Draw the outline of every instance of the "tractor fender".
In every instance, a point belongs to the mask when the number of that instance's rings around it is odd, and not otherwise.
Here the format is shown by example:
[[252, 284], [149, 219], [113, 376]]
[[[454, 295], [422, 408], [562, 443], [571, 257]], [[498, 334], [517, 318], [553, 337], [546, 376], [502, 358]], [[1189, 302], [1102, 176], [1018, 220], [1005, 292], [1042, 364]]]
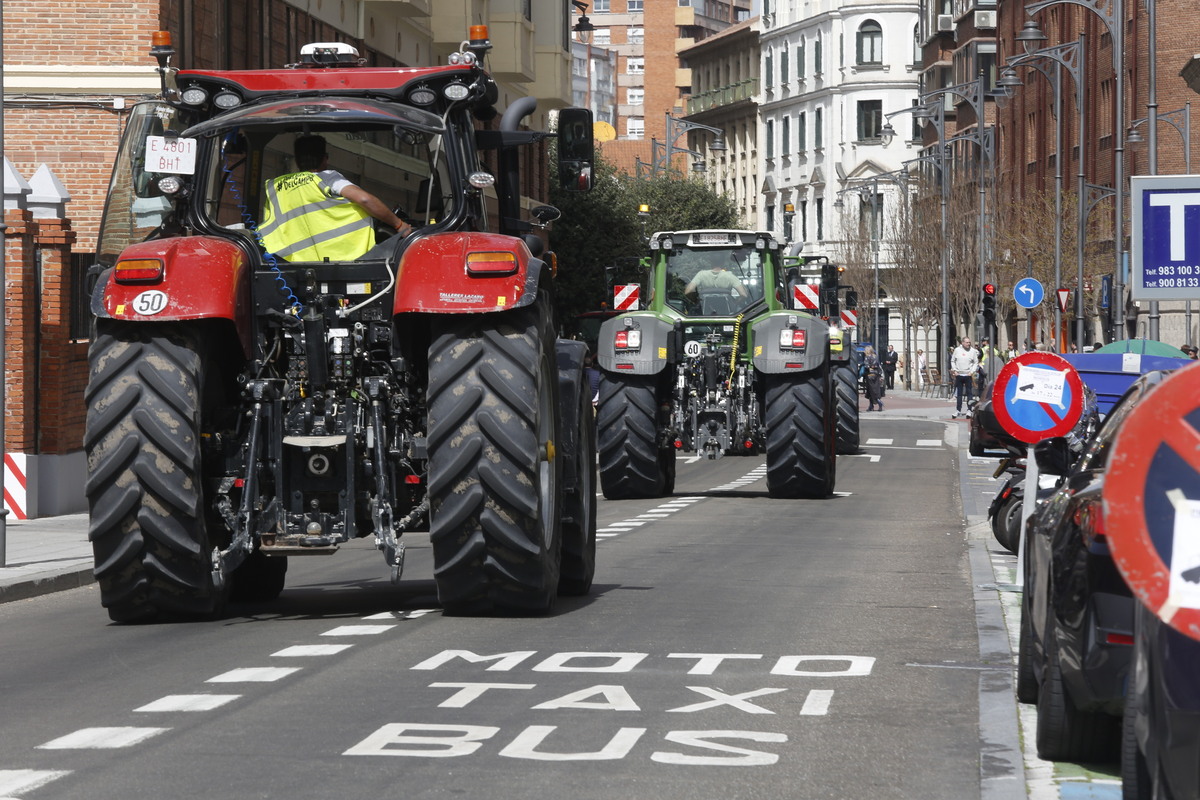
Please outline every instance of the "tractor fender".
[[[791, 313], [774, 313], [756, 320], [750, 327], [753, 345], [753, 363], [755, 370], [765, 373], [783, 373], [804, 372], [819, 368], [830, 359], [830, 327], [828, 322], [810, 315]], [[789, 327], [804, 331], [805, 347], [794, 349], [780, 347], [780, 332]], [[790, 320], [795, 320], [794, 327]]]
[[[91, 310], [96, 317], [133, 322], [166, 322], [203, 319], [225, 319], [232, 323], [245, 353], [250, 353], [249, 282], [251, 271], [246, 253], [233, 242], [203, 235], [150, 240], [130, 245], [123, 250], [114, 266], [101, 272], [91, 297]], [[122, 264], [134, 261], [162, 264], [159, 277], [124, 282], [119, 276]]]
[[429, 235], [408, 244], [400, 260], [394, 302], [394, 312], [475, 313], [510, 310], [535, 303], [545, 263], [531, 254], [526, 243], [519, 238], [495, 233], [461, 231]]
[[[601, 368], [610, 373], [642, 375], [658, 374], [672, 361], [675, 355], [671, 346], [673, 329], [671, 324], [649, 313], [636, 313], [622, 315], [605, 321], [600, 328], [596, 357]], [[640, 331], [641, 341], [639, 348], [617, 350], [614, 346], [616, 335], [627, 329]]]
[[579, 450], [580, 410], [580, 394], [586, 392], [590, 395], [590, 386], [584, 370], [584, 362], [588, 347], [583, 341], [560, 339], [556, 341], [556, 363], [558, 378], [560, 425], [559, 448], [565, 458], [563, 478], [566, 491], [574, 490], [580, 481], [577, 472], [576, 456]]

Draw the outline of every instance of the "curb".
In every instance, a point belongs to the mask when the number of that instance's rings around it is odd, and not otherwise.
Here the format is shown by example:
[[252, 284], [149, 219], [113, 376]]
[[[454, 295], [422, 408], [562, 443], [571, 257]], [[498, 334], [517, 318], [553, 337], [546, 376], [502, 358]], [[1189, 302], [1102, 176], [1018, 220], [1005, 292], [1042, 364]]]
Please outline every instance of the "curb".
[[42, 573], [28, 577], [7, 585], [0, 585], [0, 604], [18, 601], [67, 590], [84, 587], [95, 582], [92, 568], [88, 566], [77, 569], [50, 573]]

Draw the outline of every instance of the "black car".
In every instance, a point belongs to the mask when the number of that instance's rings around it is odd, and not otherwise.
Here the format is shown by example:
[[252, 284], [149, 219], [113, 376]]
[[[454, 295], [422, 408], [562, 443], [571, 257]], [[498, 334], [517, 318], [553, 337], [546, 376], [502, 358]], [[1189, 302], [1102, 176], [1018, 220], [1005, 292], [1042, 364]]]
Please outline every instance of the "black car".
[[1139, 602], [1135, 612], [1135, 634], [1128, 692], [1125, 705], [1121, 766], [1124, 797], [1139, 800], [1158, 798], [1200, 798], [1200, 643], [1171, 628]]
[[1111, 557], [1105, 533], [1102, 493], [1108, 458], [1122, 422], [1139, 401], [1163, 380], [1167, 373], [1154, 371], [1136, 379], [1073, 462], [1068, 440], [1060, 438], [1045, 440], [1033, 449], [1041, 471], [1062, 476], [1061, 483], [1028, 520], [1024, 548], [1024, 575], [1017, 682], [1018, 700], [1038, 705], [1036, 745], [1039, 757], [1051, 760], [1092, 761], [1115, 760], [1119, 751], [1121, 715], [1132, 641], [1134, 599]]

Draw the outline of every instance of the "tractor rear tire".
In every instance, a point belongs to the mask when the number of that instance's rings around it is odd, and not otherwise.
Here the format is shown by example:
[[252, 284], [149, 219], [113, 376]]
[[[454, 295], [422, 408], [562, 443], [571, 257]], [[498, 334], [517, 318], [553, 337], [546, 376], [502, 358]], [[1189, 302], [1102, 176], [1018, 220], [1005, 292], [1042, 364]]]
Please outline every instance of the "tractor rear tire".
[[205, 359], [200, 332], [184, 325], [132, 324], [100, 319], [89, 350], [89, 381], [85, 395], [87, 409], [84, 441], [88, 470], [85, 492], [89, 507], [89, 538], [92, 543], [102, 604], [115, 622], [143, 622], [163, 618], [206, 617], [222, 611], [225, 591], [213, 581], [212, 543], [207, 526], [201, 467], [202, 400], [205, 389]]
[[834, 369], [837, 412], [837, 453], [848, 455], [860, 453], [860, 427], [858, 386], [859, 380], [856, 367], [853, 360], [838, 366]]
[[597, 515], [596, 486], [596, 439], [595, 416], [586, 375], [579, 389], [575, 460], [576, 487], [565, 498], [565, 513], [562, 528], [562, 564], [558, 593], [563, 595], [582, 596], [590, 592], [595, 570]]
[[669, 484], [674, 484], [674, 459], [668, 464], [659, 450], [657, 425], [658, 405], [655, 388], [658, 376], [611, 376], [602, 373], [596, 418], [601, 486], [604, 496], [611, 500], [661, 497]]
[[550, 610], [558, 593], [560, 577], [562, 462], [554, 457], [559, 434], [557, 373], [548, 302], [540, 298], [537, 304], [505, 313], [433, 316], [428, 372], [428, 458], [431, 542], [438, 598], [448, 614], [544, 613]]
[[814, 371], [767, 376], [765, 398], [767, 484], [769, 496], [777, 498], [824, 498], [833, 493], [836, 464], [835, 442], [836, 434], [835, 423], [830, 412], [832, 403], [830, 381], [827, 368]]

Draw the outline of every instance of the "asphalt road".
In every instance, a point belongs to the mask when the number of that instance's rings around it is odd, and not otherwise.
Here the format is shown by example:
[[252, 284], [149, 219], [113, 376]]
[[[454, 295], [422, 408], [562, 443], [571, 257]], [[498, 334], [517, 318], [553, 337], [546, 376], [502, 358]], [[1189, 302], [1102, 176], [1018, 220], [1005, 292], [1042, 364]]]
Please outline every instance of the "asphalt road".
[[563, 598], [549, 618], [443, 618], [435, 602], [427, 536], [410, 535], [405, 580], [392, 588], [381, 555], [362, 542], [328, 558], [293, 559], [284, 595], [270, 605], [234, 607], [222, 621], [121, 627], [109, 624], [94, 586], [0, 606], [0, 796], [61, 800], [145, 797], [206, 798], [689, 798], [941, 798], [963, 800], [981, 797], [980, 678], [982, 671], [971, 561], [962, 521], [958, 448], [945, 445], [942, 422], [863, 417], [865, 455], [839, 458], [837, 497], [817, 502], [768, 499], [759, 457], [679, 464], [676, 494], [659, 500], [599, 502], [601, 533], [595, 591], [587, 598]]

